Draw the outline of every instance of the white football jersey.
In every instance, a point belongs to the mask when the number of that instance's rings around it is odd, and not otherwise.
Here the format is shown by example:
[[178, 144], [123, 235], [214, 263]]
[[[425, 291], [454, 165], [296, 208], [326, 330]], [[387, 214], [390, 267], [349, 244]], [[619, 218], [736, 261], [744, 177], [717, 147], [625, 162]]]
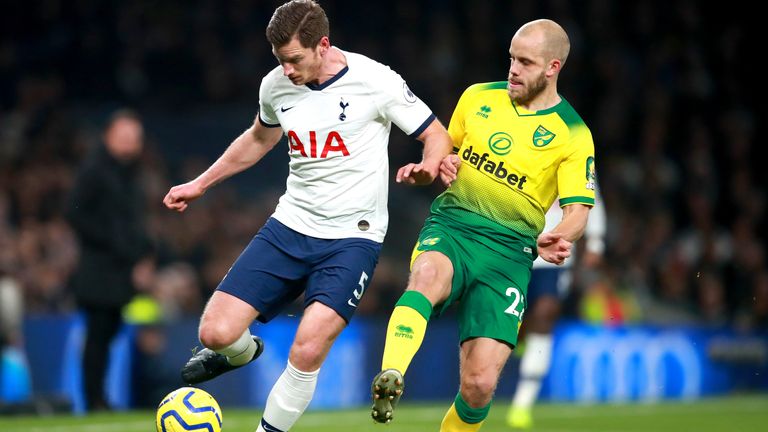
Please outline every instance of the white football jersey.
[[332, 239], [360, 237], [383, 243], [388, 224], [388, 140], [392, 121], [407, 134], [417, 138], [435, 117], [429, 108], [411, 92], [402, 77], [388, 67], [359, 54], [342, 51], [348, 65], [334, 77], [320, 85], [294, 85], [283, 73], [282, 66], [277, 66], [261, 82], [259, 120], [267, 127], [281, 127], [288, 138], [289, 168], [286, 191], [280, 199], [273, 216], [283, 224], [300, 233], [317, 238]]

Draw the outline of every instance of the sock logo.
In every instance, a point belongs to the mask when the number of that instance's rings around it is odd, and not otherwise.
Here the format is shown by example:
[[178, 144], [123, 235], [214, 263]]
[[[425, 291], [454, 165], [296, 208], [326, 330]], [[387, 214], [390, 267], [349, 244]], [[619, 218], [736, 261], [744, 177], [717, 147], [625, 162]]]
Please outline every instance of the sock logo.
[[394, 334], [395, 337], [400, 337], [409, 339], [413, 339], [413, 330], [411, 327], [403, 325], [404, 324], [400, 324], [396, 326], [396, 330]]

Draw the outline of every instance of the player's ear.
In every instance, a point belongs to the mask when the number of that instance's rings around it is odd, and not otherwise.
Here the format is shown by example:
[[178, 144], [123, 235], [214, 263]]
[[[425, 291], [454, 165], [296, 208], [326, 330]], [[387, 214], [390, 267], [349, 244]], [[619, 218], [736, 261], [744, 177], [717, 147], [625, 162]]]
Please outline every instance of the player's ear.
[[553, 59], [549, 61], [549, 62], [545, 72], [547, 77], [550, 77], [557, 74], [561, 70], [562, 66], [562, 61], [558, 59]]
[[327, 36], [323, 36], [318, 43], [319, 51], [321, 55], [325, 55], [327, 53], [331, 46], [329, 39]]

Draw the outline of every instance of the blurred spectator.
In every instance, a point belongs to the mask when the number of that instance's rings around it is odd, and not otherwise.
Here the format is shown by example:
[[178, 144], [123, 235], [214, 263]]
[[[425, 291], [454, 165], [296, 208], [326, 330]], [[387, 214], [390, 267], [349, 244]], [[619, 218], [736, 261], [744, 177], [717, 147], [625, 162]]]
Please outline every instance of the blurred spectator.
[[609, 277], [605, 276], [595, 275], [586, 286], [586, 291], [581, 301], [580, 308], [580, 318], [589, 323], [608, 326], [619, 326], [638, 319], [638, 304], [632, 293], [620, 292]]
[[138, 160], [143, 148], [143, 126], [136, 114], [130, 111], [122, 110], [112, 114], [104, 134], [104, 145], [98, 146], [81, 167], [71, 195], [69, 219], [78, 236], [81, 250], [80, 262], [72, 282], [75, 298], [86, 319], [87, 333], [83, 358], [83, 372], [87, 410], [103, 410], [110, 409], [104, 393], [104, 376], [106, 371], [110, 343], [121, 326], [121, 309], [133, 298], [135, 282], [145, 282], [151, 245], [146, 233], [142, 216], [143, 192], [139, 187], [138, 179], [139, 171]]

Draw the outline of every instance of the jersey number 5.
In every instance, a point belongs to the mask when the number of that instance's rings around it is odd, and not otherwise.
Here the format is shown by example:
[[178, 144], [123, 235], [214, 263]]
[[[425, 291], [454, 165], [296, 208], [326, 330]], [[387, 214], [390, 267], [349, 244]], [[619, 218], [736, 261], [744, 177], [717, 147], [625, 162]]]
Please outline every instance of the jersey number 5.
[[365, 283], [368, 279], [368, 275], [364, 272], [362, 272], [359, 282], [360, 289], [359, 293], [357, 289], [354, 290], [353, 293], [356, 299], [359, 300], [362, 298], [365, 288]]

